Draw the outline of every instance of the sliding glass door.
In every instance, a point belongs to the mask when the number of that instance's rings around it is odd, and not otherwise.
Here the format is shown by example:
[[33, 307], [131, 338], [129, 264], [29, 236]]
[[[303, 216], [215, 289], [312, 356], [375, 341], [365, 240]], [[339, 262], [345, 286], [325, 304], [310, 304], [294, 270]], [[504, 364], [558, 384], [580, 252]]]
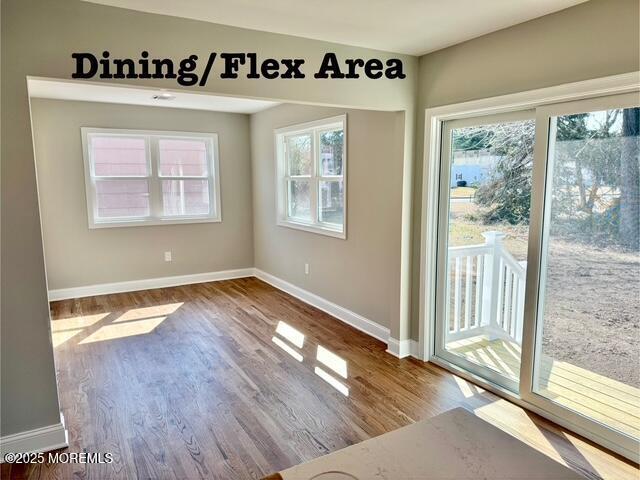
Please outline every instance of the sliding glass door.
[[638, 94], [625, 94], [536, 107], [532, 110], [443, 121], [441, 131], [436, 264], [434, 357], [509, 391], [524, 401], [633, 458], [637, 456], [640, 434], [640, 103]]
[[446, 122], [443, 128], [438, 255], [438, 269], [443, 273], [441, 287], [438, 291], [436, 338], [436, 355], [517, 393], [520, 372], [527, 257], [531, 184], [535, 131], [534, 110]]
[[541, 407], [595, 432], [606, 440], [634, 449], [640, 436], [640, 114], [638, 95], [631, 94], [568, 103], [538, 108], [537, 115], [540, 148], [535, 159], [541, 163], [535, 188], [531, 230], [533, 247], [540, 255], [533, 263], [528, 280], [537, 287], [532, 290], [531, 308], [525, 320], [530, 326], [528, 341], [531, 353], [523, 382], [523, 397]]

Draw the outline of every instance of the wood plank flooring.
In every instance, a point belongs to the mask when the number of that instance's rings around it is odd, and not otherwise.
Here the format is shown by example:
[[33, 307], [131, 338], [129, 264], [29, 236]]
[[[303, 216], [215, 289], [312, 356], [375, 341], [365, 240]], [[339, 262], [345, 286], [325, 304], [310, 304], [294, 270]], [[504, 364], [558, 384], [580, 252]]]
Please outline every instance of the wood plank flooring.
[[465, 408], [557, 460], [591, 478], [638, 478], [638, 468], [553, 424], [435, 366], [412, 359], [397, 359], [385, 352], [386, 345], [255, 278], [240, 279], [51, 303], [53, 336], [60, 396], [70, 438], [70, 452], [113, 453], [113, 464], [82, 464], [2, 465], [2, 478], [64, 479], [203, 478], [238, 479], [258, 478], [459, 406]]

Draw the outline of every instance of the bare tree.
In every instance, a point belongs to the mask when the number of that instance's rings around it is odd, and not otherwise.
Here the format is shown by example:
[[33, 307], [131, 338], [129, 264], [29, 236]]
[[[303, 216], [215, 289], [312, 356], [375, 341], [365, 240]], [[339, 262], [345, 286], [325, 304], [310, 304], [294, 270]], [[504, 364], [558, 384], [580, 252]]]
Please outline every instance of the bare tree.
[[619, 229], [621, 243], [628, 248], [636, 250], [640, 249], [640, 127], [640, 108], [630, 108], [623, 111], [622, 130], [622, 137], [623, 141], [620, 160], [620, 206]]
[[488, 224], [504, 222], [512, 224], [527, 224], [529, 220], [530, 208], [532, 162], [535, 137], [535, 122], [527, 120], [459, 129], [454, 136], [454, 145], [456, 141], [461, 145], [471, 144], [480, 146], [499, 158], [491, 172], [488, 179], [479, 185], [473, 200], [483, 209], [479, 216]]

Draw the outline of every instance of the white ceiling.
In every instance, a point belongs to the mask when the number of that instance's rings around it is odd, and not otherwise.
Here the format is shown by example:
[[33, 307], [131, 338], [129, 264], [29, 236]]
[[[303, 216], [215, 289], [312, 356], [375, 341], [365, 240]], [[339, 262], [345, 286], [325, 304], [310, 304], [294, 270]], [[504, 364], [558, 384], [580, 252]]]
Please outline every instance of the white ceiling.
[[532, 19], [581, 3], [587, 0], [179, 0], [84, 0], [89, 2], [246, 28], [292, 35], [345, 44], [401, 53], [419, 55], [436, 50]]
[[152, 95], [168, 91], [149, 88], [137, 88], [72, 81], [63, 81], [39, 78], [28, 78], [29, 97], [125, 104], [204, 110], [251, 114], [279, 104], [277, 102], [195, 93], [188, 93], [181, 91], [169, 91], [176, 97], [172, 100], [153, 100]]

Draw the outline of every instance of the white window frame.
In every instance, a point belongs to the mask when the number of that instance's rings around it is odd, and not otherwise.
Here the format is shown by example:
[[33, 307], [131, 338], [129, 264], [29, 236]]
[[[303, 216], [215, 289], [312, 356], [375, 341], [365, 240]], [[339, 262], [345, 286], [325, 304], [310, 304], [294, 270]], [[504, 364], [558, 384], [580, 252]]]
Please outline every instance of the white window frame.
[[[119, 129], [105, 128], [81, 127], [84, 166], [88, 223], [90, 229], [121, 227], [222, 222], [221, 210], [218, 139], [217, 133]], [[91, 157], [90, 140], [91, 135], [144, 138], [146, 147], [146, 156], [148, 164], [148, 176], [95, 176]], [[132, 180], [146, 179], [149, 183], [149, 215], [140, 217], [117, 217], [106, 219], [99, 218], [97, 214], [96, 189], [96, 181], [105, 179]], [[197, 139], [205, 141], [207, 158], [207, 176], [170, 176], [160, 175], [159, 141], [164, 139]], [[208, 180], [209, 186], [209, 200], [210, 210], [209, 214], [191, 215], [163, 215], [162, 194], [162, 180]]]
[[[301, 124], [292, 125], [274, 130], [276, 165], [277, 224], [281, 226], [329, 236], [346, 240], [347, 230], [347, 119], [347, 114], [341, 115]], [[320, 158], [319, 139], [321, 133], [342, 128], [344, 135], [344, 140], [342, 164], [342, 175], [334, 176], [320, 176]], [[311, 174], [307, 176], [289, 176], [285, 146], [287, 136], [310, 134], [312, 139], [311, 145], [312, 167]], [[339, 229], [335, 224], [320, 221], [320, 181], [343, 180], [343, 203], [344, 209], [343, 222]], [[312, 220], [308, 222], [288, 216], [288, 182], [297, 178], [310, 180], [310, 189]]]

